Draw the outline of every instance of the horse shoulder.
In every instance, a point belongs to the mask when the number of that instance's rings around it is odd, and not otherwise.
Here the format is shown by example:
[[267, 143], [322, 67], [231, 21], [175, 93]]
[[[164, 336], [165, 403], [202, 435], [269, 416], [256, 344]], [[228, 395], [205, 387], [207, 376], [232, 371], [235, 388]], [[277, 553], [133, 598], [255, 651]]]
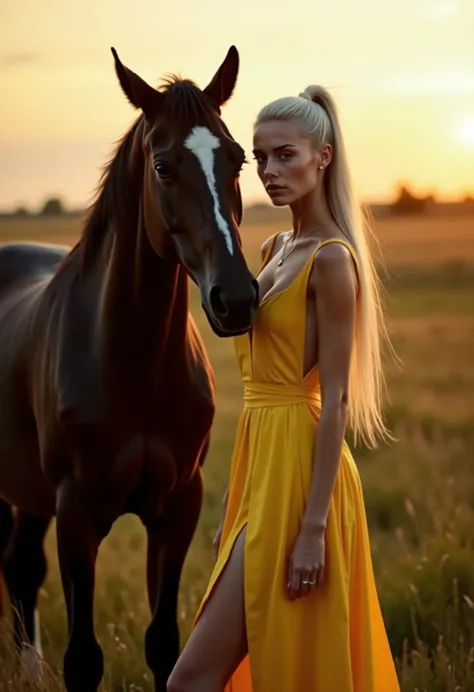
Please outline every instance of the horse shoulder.
[[59, 317], [56, 334], [56, 382], [58, 418], [62, 423], [90, 423], [99, 420], [103, 396], [100, 363], [98, 356], [98, 345], [94, 328], [95, 320], [94, 310], [88, 308], [88, 304], [78, 298], [72, 291], [65, 301]]

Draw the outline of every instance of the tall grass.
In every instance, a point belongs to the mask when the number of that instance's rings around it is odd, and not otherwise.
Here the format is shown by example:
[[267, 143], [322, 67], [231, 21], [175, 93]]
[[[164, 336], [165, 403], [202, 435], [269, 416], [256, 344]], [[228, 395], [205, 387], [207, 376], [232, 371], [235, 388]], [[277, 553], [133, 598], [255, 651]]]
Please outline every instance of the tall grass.
[[[403, 368], [390, 364], [388, 374], [391, 400], [385, 413], [398, 442], [371, 452], [361, 449], [354, 450], [363, 481], [376, 579], [384, 617], [403, 692], [474, 692], [474, 364], [471, 348], [474, 337], [474, 269], [466, 250], [467, 233], [463, 220], [459, 227], [459, 252], [456, 256], [456, 220], [450, 221], [450, 237], [432, 260], [402, 263], [390, 264], [388, 282], [390, 329]], [[125, 516], [117, 522], [101, 548], [98, 559], [95, 610], [96, 632], [105, 654], [106, 669], [102, 689], [112, 692], [153, 690], [152, 681], [144, 661], [143, 639], [149, 616], [145, 592], [145, 533], [135, 517]], [[231, 342], [214, 339], [205, 325], [196, 300], [193, 306], [216, 372], [217, 410], [210, 453], [205, 466], [205, 506], [185, 565], [179, 602], [180, 625], [184, 642], [212, 565], [211, 539], [218, 520], [221, 496], [226, 482], [236, 423], [241, 403], [241, 386]], [[50, 571], [40, 595], [44, 656], [47, 663], [44, 687], [32, 686], [28, 689], [49, 692], [61, 689], [62, 654], [66, 641], [65, 611], [55, 551], [54, 525], [46, 538]], [[25, 689], [15, 671], [8, 619], [0, 625], [0, 692], [14, 692]], [[401, 237], [409, 248], [408, 228], [416, 228], [414, 220], [380, 227], [383, 242], [397, 255]], [[244, 242], [250, 263], [255, 269], [260, 243], [269, 228], [255, 227], [246, 231]], [[418, 240], [412, 243], [418, 253]]]

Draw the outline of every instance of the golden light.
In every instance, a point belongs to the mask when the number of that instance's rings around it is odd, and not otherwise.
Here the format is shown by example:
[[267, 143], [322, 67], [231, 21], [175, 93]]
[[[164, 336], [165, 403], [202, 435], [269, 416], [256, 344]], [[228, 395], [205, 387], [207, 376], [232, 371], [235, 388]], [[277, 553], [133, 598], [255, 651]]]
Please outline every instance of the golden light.
[[459, 134], [461, 139], [463, 143], [470, 146], [474, 146], [474, 115], [472, 115], [463, 122], [460, 127]]

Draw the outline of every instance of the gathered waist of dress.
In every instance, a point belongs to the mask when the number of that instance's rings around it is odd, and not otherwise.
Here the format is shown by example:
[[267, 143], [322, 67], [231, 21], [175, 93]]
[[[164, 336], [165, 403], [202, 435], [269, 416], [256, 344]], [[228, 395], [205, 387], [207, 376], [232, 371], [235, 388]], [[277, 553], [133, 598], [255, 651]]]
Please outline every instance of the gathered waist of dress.
[[321, 394], [319, 388], [303, 384], [270, 383], [249, 381], [244, 383], [244, 406], [251, 408], [258, 408], [280, 406], [287, 406], [304, 403], [310, 404], [321, 409]]

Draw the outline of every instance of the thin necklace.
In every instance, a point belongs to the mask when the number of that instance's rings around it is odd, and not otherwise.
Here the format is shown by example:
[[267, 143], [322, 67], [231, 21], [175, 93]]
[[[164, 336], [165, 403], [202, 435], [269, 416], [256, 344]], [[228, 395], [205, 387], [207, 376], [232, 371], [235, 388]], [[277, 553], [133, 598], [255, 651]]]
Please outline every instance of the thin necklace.
[[[285, 251], [291, 236], [291, 233], [287, 238], [282, 249], [282, 254], [280, 258], [277, 262], [278, 267], [282, 266], [283, 262], [291, 255], [296, 246], [296, 241], [293, 245], [287, 254], [285, 256]], [[327, 221], [319, 225], [313, 232], [315, 233], [320, 230], [326, 225]]]

